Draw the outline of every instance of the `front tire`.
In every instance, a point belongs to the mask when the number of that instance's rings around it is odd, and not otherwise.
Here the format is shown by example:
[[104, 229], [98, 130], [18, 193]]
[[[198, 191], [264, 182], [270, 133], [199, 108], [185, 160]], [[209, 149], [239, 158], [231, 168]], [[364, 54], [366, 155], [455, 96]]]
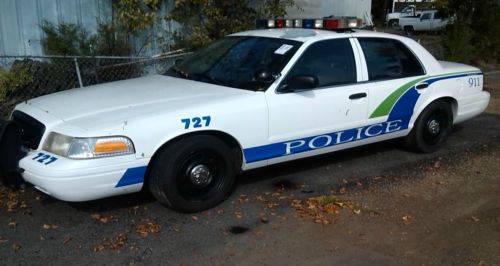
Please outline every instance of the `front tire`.
[[423, 110], [416, 121], [413, 128], [408, 136], [403, 139], [403, 145], [406, 147], [419, 152], [426, 153], [430, 153], [435, 151], [442, 147], [446, 141], [452, 129], [453, 121], [453, 114], [449, 104], [445, 101], [440, 100], [432, 103]]
[[196, 135], [181, 139], [171, 144], [161, 151], [159, 155], [152, 164], [148, 185], [151, 192], [158, 201], [177, 211], [188, 213], [198, 212], [211, 208], [215, 206], [227, 198], [231, 193], [235, 184], [235, 170], [231, 148], [221, 140], [215, 137], [207, 135]]

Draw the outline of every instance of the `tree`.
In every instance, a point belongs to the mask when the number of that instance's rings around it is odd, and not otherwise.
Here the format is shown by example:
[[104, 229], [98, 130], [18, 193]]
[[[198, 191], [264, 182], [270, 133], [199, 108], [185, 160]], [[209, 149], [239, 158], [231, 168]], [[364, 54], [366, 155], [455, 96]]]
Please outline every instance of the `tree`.
[[500, 35], [497, 33], [500, 32], [500, 18], [498, 15], [500, 11], [500, 5], [498, 1], [494, 0], [437, 0], [436, 4], [445, 14], [457, 16], [455, 21], [447, 27], [442, 36], [446, 59], [466, 62], [483, 60], [482, 61], [500, 60]]
[[174, 8], [167, 19], [176, 21], [181, 24], [182, 30], [173, 33], [176, 46], [192, 49], [206, 44], [213, 40], [232, 33], [253, 28], [258, 17], [283, 17], [286, 13], [286, 8], [296, 6], [294, 0], [267, 0], [253, 1], [253, 6], [246, 0], [239, 1], [221, 0], [174, 0]]

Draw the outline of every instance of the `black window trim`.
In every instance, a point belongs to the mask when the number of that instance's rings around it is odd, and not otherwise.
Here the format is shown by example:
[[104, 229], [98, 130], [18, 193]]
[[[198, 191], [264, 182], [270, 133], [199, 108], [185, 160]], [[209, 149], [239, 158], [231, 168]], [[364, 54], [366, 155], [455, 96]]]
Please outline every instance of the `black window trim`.
[[[407, 46], [404, 42], [398, 39], [394, 38], [380, 37], [376, 37], [368, 36], [364, 37], [360, 36], [361, 37], [355, 37], [359, 45], [359, 47], [363, 52], [363, 58], [360, 59], [364, 61], [366, 66], [367, 76], [368, 80], [361, 82], [363, 83], [367, 83], [378, 82], [394, 80], [403, 79], [414, 77], [420, 77], [427, 76], [427, 70], [422, 62], [419, 57], [415, 54], [413, 50]], [[396, 78], [391, 78], [375, 80], [370, 80], [369, 78], [369, 74], [368, 65], [366, 61], [366, 56], [362, 48], [361, 44], [360, 39], [386, 39], [396, 41], [398, 42], [408, 49], [413, 55], [416, 58], [423, 70], [423, 74], [421, 75], [412, 76], [408, 76]]]
[[[293, 64], [288, 71], [283, 77], [278, 85], [275, 90], [275, 94], [279, 94], [298, 93], [291, 91], [292, 92], [282, 91], [279, 90], [288, 77], [291, 71], [295, 66], [298, 62], [304, 53], [314, 44], [321, 42], [327, 41], [347, 39], [351, 48], [354, 58], [354, 63], [356, 71], [356, 82], [326, 86], [322, 86], [310, 89], [304, 91], [310, 91], [328, 89], [348, 86], [357, 85], [365, 82], [357, 80], [358, 74], [358, 65], [356, 61], [356, 51], [350, 40], [354, 37], [342, 37], [340, 38], [336, 38], [324, 39], [316, 41], [308, 45]], [[359, 52], [357, 56], [359, 57]], [[362, 60], [362, 58], [358, 59]]]

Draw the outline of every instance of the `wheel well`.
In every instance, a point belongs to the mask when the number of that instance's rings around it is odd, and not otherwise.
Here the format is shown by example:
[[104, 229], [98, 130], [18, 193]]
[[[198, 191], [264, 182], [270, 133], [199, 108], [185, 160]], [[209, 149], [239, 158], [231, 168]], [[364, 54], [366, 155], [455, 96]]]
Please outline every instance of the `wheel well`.
[[[235, 159], [234, 166], [238, 173], [241, 169], [243, 159], [242, 148], [237, 140], [232, 136], [226, 133], [220, 131], [210, 130], [206, 131], [200, 131], [192, 132], [182, 135], [176, 137], [163, 144], [160, 148], [156, 150], [149, 163], [146, 170], [144, 183], [145, 181], [145, 185], [151, 170], [151, 167], [161, 152], [163, 150], [171, 144], [181, 139], [197, 135], [208, 135], [216, 137], [220, 139], [226, 143], [231, 149], [233, 153]], [[142, 188], [147, 187], [146, 185]]]
[[451, 97], [441, 97], [443, 98], [439, 98], [433, 101], [434, 102], [439, 100], [447, 102], [450, 106], [452, 110], [453, 115], [453, 119], [454, 121], [457, 115], [458, 108], [458, 104], [457, 100]]

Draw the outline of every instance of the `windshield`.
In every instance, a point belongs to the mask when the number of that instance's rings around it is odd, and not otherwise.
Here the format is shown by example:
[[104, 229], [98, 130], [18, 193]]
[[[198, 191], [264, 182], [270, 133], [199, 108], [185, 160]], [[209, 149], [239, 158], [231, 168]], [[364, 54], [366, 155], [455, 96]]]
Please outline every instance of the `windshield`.
[[164, 75], [237, 88], [249, 90], [266, 90], [279, 75], [281, 71], [295, 53], [302, 43], [297, 41], [287, 40], [283, 39], [245, 36], [230, 36], [218, 40], [190, 55], [181, 62], [176, 64], [167, 71]]

